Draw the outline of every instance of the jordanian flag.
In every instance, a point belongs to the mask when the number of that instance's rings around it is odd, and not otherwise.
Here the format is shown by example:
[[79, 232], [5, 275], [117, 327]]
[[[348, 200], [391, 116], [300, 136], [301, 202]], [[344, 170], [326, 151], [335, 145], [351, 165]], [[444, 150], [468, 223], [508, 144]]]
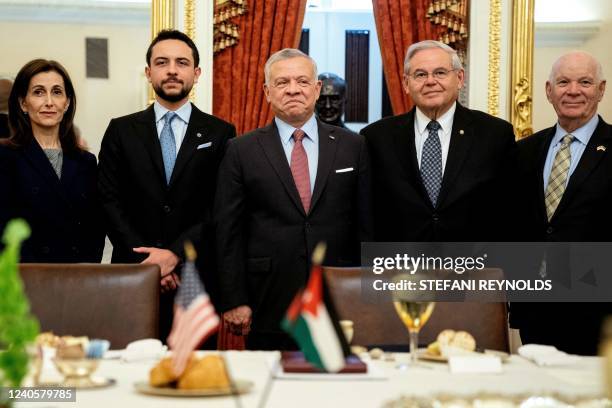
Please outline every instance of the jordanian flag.
[[322, 274], [320, 265], [314, 265], [312, 269], [308, 284], [305, 290], [298, 292], [291, 304], [282, 323], [282, 327], [296, 340], [304, 354], [305, 359], [318, 368], [328, 372], [338, 372], [344, 367], [345, 361], [342, 345], [328, 312], [327, 308], [323, 299]]

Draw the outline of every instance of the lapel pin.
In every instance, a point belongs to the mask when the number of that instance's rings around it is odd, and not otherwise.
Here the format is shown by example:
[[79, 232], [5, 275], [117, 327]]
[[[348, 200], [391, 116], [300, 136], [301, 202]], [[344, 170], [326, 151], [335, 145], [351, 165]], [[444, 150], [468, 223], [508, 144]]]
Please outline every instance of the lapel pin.
[[335, 140], [335, 136], [331, 135], [329, 135], [329, 138], [333, 140]]
[[459, 129], [459, 134], [461, 135], [465, 135], [463, 134], [465, 133], [463, 129], [461, 129], [460, 131]]
[[196, 135], [196, 137], [201, 138], [202, 136], [202, 134], [198, 132]]
[[605, 152], [606, 150], [606, 146], [600, 145], [598, 146], [597, 147], [597, 151], [601, 151]]

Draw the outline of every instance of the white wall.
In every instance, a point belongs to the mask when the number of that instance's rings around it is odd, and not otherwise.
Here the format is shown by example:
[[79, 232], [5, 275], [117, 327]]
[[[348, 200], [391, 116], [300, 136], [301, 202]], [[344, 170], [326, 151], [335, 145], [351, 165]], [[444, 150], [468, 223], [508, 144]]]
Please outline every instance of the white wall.
[[[536, 19], [534, 63], [534, 111], [533, 118], [534, 132], [549, 127], [556, 123], [556, 115], [552, 107], [546, 98], [544, 89], [553, 63], [560, 55], [573, 50], [582, 50], [593, 54], [601, 63], [603, 67], [604, 77], [608, 79], [608, 86], [612, 81], [612, 49], [609, 42], [612, 37], [612, 3], [608, 0], [536, 0]], [[599, 106], [599, 114], [608, 122], [612, 122], [612, 87], [607, 92]], [[567, 23], [570, 19], [575, 21]]]
[[[75, 122], [80, 129], [92, 152], [97, 155], [103, 134], [111, 118], [134, 112], [142, 109], [146, 100], [146, 81], [144, 77], [145, 55], [150, 39], [149, 23], [134, 26], [118, 25], [87, 24], [40, 22], [22, 22], [0, 21], [0, 28], [0, 47], [0, 75], [13, 77], [26, 62], [35, 58], [55, 59], [64, 65], [68, 71], [76, 89], [77, 107]], [[100, 79], [86, 78], [85, 37], [108, 38], [109, 79]]]
[[608, 16], [601, 16], [606, 19], [602, 21], [598, 34], [580, 44], [571, 44], [551, 46], [537, 46], [534, 53], [534, 111], [533, 118], [534, 132], [549, 127], [556, 123], [556, 115], [553, 108], [547, 100], [545, 94], [545, 83], [548, 78], [552, 64], [560, 55], [576, 49], [586, 51], [596, 56], [603, 66], [604, 78], [608, 79], [608, 89], [599, 107], [599, 114], [608, 122], [612, 122], [612, 76], [612, 49], [609, 42], [612, 37], [612, 19]]
[[[307, 9], [305, 16], [303, 28], [310, 29], [309, 45], [310, 44], [309, 54], [317, 63], [319, 73], [324, 72], [331, 72], [345, 78], [345, 30], [369, 30], [370, 39], [369, 60], [369, 82], [368, 119], [370, 123], [380, 119], [381, 115], [382, 75], [382, 66], [380, 50], [375, 26], [374, 17], [371, 11], [315, 11]], [[358, 131], [367, 124], [364, 123], [346, 123], [353, 130]]]

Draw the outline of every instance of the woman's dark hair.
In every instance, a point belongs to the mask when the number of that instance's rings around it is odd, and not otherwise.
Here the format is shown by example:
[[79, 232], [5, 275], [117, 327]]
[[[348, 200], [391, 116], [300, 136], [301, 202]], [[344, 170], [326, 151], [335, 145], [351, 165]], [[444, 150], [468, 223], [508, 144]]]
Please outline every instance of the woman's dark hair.
[[15, 79], [9, 98], [8, 106], [9, 122], [11, 129], [10, 143], [17, 146], [27, 146], [34, 138], [29, 116], [24, 114], [21, 108], [21, 101], [25, 99], [27, 95], [31, 79], [39, 73], [52, 71], [57, 73], [63, 78], [66, 95], [69, 101], [68, 110], [64, 113], [59, 130], [59, 139], [63, 151], [74, 152], [82, 150], [77, 136], [74, 129], [73, 122], [76, 109], [76, 98], [73, 85], [67, 72], [61, 64], [53, 60], [39, 59], [35, 59], [25, 64], [18, 73]]

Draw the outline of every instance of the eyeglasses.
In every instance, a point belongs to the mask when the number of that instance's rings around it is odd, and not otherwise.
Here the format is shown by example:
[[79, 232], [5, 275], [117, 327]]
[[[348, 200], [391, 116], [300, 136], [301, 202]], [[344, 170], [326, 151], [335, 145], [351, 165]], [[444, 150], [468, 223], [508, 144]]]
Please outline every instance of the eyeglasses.
[[457, 69], [453, 69], [449, 70], [441, 68], [435, 70], [431, 73], [424, 71], [418, 70], [413, 73], [408, 75], [413, 78], [417, 82], [425, 82], [431, 74], [434, 79], [439, 80], [443, 80], [447, 78], [450, 72], [459, 70]]
[[271, 86], [278, 89], [283, 90], [289, 86], [293, 81], [301, 88], [306, 88], [312, 86], [314, 82], [309, 80], [305, 78], [299, 78], [295, 80], [286, 78], [279, 78], [271, 84]]

